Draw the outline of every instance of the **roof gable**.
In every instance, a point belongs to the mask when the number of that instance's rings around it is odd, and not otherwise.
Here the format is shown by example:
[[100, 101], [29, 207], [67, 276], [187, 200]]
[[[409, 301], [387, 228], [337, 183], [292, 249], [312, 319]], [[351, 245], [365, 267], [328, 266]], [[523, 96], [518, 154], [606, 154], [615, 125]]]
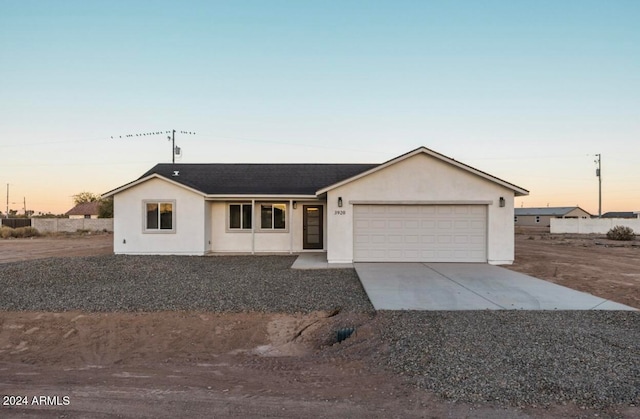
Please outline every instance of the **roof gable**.
[[484, 172], [436, 152], [425, 147], [420, 147], [416, 149], [381, 164], [375, 166], [368, 170], [351, 177], [332, 184], [317, 191], [318, 195], [325, 193], [332, 189], [339, 187], [376, 172], [384, 169], [416, 155], [425, 154], [463, 170], [500, 185], [509, 189], [513, 190], [516, 196], [521, 196], [528, 195], [529, 191]]

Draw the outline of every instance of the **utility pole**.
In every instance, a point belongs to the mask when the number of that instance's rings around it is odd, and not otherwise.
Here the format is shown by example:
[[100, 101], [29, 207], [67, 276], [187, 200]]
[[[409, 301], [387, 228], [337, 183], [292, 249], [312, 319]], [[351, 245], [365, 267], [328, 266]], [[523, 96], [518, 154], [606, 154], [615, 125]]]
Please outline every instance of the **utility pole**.
[[601, 154], [596, 154], [597, 160], [595, 160], [595, 163], [597, 163], [598, 167], [596, 170], [596, 176], [598, 177], [599, 189], [599, 197], [598, 201], [599, 205], [598, 212], [598, 218], [601, 218], [602, 214], [602, 186], [601, 165]]
[[7, 187], [6, 204], [6, 209], [5, 218], [9, 218], [9, 183], [7, 183]]

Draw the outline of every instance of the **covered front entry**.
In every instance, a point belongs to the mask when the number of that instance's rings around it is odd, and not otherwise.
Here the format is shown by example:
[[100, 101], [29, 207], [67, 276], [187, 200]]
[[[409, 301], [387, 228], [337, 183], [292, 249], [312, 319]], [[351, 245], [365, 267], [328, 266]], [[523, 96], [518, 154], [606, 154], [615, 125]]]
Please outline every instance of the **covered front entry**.
[[354, 262], [487, 262], [487, 205], [398, 205], [386, 204], [384, 205], [354, 205]]
[[303, 205], [303, 249], [323, 249], [324, 245], [323, 238], [323, 205]]

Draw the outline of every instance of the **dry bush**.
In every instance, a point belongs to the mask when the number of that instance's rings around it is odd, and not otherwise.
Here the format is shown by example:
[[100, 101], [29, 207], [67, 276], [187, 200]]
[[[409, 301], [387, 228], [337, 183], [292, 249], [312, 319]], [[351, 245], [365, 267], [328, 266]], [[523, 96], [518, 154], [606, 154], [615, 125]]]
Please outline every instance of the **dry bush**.
[[612, 228], [607, 232], [607, 238], [611, 240], [618, 240], [625, 241], [634, 240], [635, 234], [632, 228], [625, 226], [616, 226]]
[[21, 238], [36, 237], [41, 235], [38, 230], [32, 227], [20, 227], [15, 229], [5, 226], [0, 229], [0, 238], [4, 239], [13, 238]]
[[24, 237], [36, 237], [40, 236], [40, 234], [38, 230], [36, 228], [32, 227], [22, 227], [23, 230], [24, 228]]
[[12, 237], [13, 235], [13, 229], [9, 227], [4, 227], [4, 226], [0, 228], [0, 236], [2, 239], [6, 239]]

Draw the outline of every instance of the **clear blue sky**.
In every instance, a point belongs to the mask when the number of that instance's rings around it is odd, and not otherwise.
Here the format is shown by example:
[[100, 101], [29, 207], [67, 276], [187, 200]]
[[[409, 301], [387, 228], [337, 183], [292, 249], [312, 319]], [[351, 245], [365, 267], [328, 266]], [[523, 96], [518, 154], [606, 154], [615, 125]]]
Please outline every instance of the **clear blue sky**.
[[171, 161], [171, 146], [164, 135], [124, 138], [126, 134], [172, 130], [193, 131], [196, 135], [178, 135], [176, 143], [183, 149], [182, 162], [382, 162], [422, 145], [531, 190], [531, 196], [516, 200], [518, 206], [579, 205], [593, 213], [598, 213], [594, 153], [603, 155], [603, 211], [640, 209], [640, 1], [224, 1], [0, 1], [0, 210], [5, 211], [5, 184], [10, 183], [10, 208], [22, 210], [23, 197], [34, 211], [64, 212], [71, 207], [71, 195], [83, 191], [102, 193], [133, 180], [157, 163]]

